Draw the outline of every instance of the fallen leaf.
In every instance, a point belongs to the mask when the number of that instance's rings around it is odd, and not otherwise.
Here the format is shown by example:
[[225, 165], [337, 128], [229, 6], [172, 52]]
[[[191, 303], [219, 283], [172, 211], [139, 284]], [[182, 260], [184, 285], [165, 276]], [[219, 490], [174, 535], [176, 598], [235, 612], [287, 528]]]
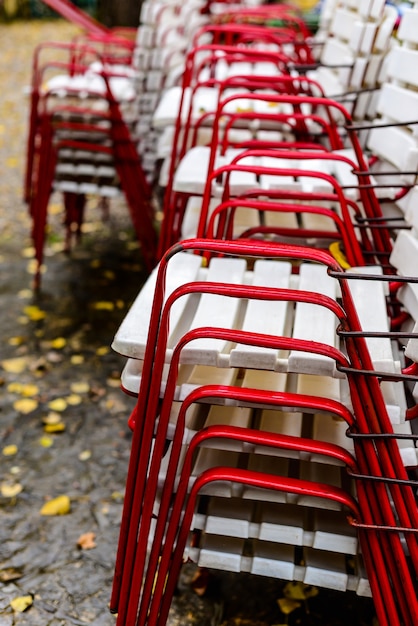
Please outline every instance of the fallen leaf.
[[298, 582], [294, 581], [286, 584], [283, 590], [284, 596], [289, 599], [298, 600], [304, 601], [311, 597], [318, 595], [318, 589], [311, 585], [307, 585], [302, 582]]
[[59, 337], [51, 341], [51, 347], [55, 349], [59, 349], [64, 348], [67, 342], [66, 339], [62, 337]]
[[62, 418], [60, 414], [56, 412], [52, 411], [42, 418], [43, 423], [46, 424], [56, 424], [60, 422]]
[[39, 389], [37, 385], [33, 384], [25, 384], [21, 386], [21, 388], [20, 393], [25, 397], [32, 397], [38, 394], [39, 393]]
[[95, 548], [97, 544], [94, 542], [96, 536], [94, 532], [86, 532], [88, 533], [84, 533], [78, 538], [77, 542], [77, 546], [83, 550], [87, 550]]
[[66, 427], [65, 423], [61, 422], [57, 422], [59, 423], [49, 424], [45, 424], [44, 427], [44, 431], [47, 433], [57, 433], [64, 432], [66, 428]]
[[13, 498], [17, 496], [23, 489], [22, 485], [18, 483], [2, 483], [0, 486], [0, 492], [3, 497], [8, 498]]
[[191, 587], [194, 592], [200, 597], [201, 597], [206, 593], [210, 578], [210, 572], [206, 569], [198, 568], [191, 581]]
[[25, 341], [25, 337], [21, 336], [13, 336], [15, 337], [10, 337], [8, 340], [8, 344], [12, 346], [18, 346], [22, 345]]
[[6, 568], [2, 570], [0, 570], [0, 582], [8, 582], [16, 580], [22, 577], [23, 575], [22, 571], [16, 568], [10, 567], [11, 568]]
[[10, 605], [15, 612], [19, 612], [19, 613], [23, 612], [29, 608], [33, 603], [33, 598], [30, 594], [25, 596], [21, 596], [13, 598], [10, 602]]
[[4, 359], [1, 363], [2, 368], [9, 373], [13, 373], [18, 374], [23, 372], [26, 368], [28, 364], [27, 358], [23, 357], [14, 358], [5, 360]]
[[73, 393], [73, 394], [70, 395], [66, 397], [66, 401], [68, 405], [75, 406], [81, 404], [82, 400], [81, 396]]
[[46, 315], [45, 311], [41, 310], [38, 306], [34, 305], [25, 306], [23, 310], [25, 314], [31, 321], [38, 321], [43, 319], [47, 316]]
[[80, 381], [78, 382], [73, 382], [70, 387], [72, 392], [76, 394], [86, 393], [89, 391], [90, 387], [89, 383], [88, 383], [84, 381]]
[[283, 614], [288, 615], [301, 606], [301, 602], [287, 598], [281, 598], [277, 600], [279, 607]]
[[109, 301], [98, 301], [93, 304], [93, 308], [96, 310], [102, 310], [113, 311], [114, 309], [114, 303]]
[[24, 398], [19, 400], [18, 400], [13, 403], [13, 407], [19, 412], [23, 414], [27, 414], [31, 412], [37, 408], [39, 403], [35, 400], [28, 398]]
[[57, 398], [51, 401], [50, 401], [48, 405], [51, 410], [60, 412], [64, 411], [67, 407], [67, 403], [65, 399], [61, 398]]
[[70, 359], [71, 364], [76, 365], [82, 364], [84, 361], [84, 356], [82, 355], [76, 354], [78, 355], [72, 355]]
[[64, 515], [69, 513], [71, 509], [71, 505], [70, 498], [66, 495], [61, 495], [45, 503], [41, 509], [39, 514], [46, 516]]
[[85, 461], [91, 458], [91, 451], [89, 450], [85, 450], [81, 452], [80, 453], [78, 456], [79, 460], [84, 461]]
[[103, 347], [99, 347], [96, 351], [96, 354], [99, 356], [103, 356], [109, 353], [109, 347], [107, 346], [101, 346]]
[[39, 439], [39, 444], [43, 447], [48, 448], [52, 446], [53, 444], [53, 440], [52, 438], [47, 436], [44, 436]]
[[2, 454], [5, 456], [12, 456], [18, 453], [18, 448], [15, 444], [11, 444], [9, 445], [4, 447], [2, 451]]

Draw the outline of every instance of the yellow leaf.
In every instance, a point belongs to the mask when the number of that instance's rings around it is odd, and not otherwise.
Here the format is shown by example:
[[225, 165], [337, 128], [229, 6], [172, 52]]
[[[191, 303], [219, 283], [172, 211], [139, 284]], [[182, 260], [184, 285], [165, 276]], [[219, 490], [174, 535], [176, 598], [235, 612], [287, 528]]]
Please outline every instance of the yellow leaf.
[[43, 319], [47, 316], [46, 315], [45, 311], [41, 310], [38, 306], [34, 305], [30, 305], [25, 307], [24, 307], [23, 311], [31, 321], [38, 321]]
[[77, 542], [77, 546], [82, 549], [86, 550], [95, 548], [96, 547], [95, 538], [96, 536], [94, 532], [86, 532], [88, 533], [84, 533], [78, 538]]
[[38, 407], [38, 403], [36, 400], [28, 398], [25, 398], [18, 400], [13, 403], [13, 407], [19, 412], [24, 414], [28, 414], [34, 410]]
[[59, 423], [49, 424], [45, 424], [44, 427], [44, 431], [47, 433], [57, 433], [65, 431], [66, 425], [62, 422], [57, 422]]
[[2, 451], [3, 455], [6, 456], [11, 456], [15, 455], [18, 451], [18, 447], [14, 444], [10, 444], [10, 445], [4, 447]]
[[13, 336], [15, 337], [10, 337], [8, 340], [8, 344], [12, 346], [18, 346], [22, 345], [25, 341], [25, 337], [19, 336]]
[[318, 589], [310, 585], [307, 585], [302, 582], [298, 582], [294, 581], [286, 584], [283, 590], [284, 596], [289, 599], [298, 600], [304, 601], [309, 598], [318, 595]]
[[76, 365], [82, 364], [84, 361], [84, 356], [82, 355], [72, 355], [70, 360], [71, 364]]
[[41, 509], [39, 514], [46, 516], [64, 515], [69, 513], [71, 509], [71, 505], [70, 498], [66, 495], [61, 495], [45, 503]]
[[22, 388], [23, 386], [21, 383], [17, 382], [12, 382], [7, 385], [7, 388], [8, 392], [13, 393], [21, 393]]
[[21, 484], [17, 483], [2, 483], [0, 487], [0, 492], [3, 497], [9, 498], [13, 498], [19, 494], [22, 490], [23, 488]]
[[103, 356], [109, 353], [109, 348], [106, 346], [102, 346], [96, 350], [96, 354], [99, 356]]
[[68, 396], [67, 396], [66, 400], [69, 405], [74, 406], [79, 405], [82, 401], [82, 397], [77, 394], [72, 394]]
[[39, 439], [39, 442], [42, 447], [48, 448], [52, 446], [53, 444], [53, 440], [52, 438], [47, 436], [44, 436]]
[[72, 392], [76, 394], [86, 393], [90, 390], [90, 386], [87, 382], [83, 381], [78, 381], [80, 382], [73, 382], [70, 387]]
[[24, 384], [26, 385], [22, 385], [20, 393], [25, 397], [31, 397], [36, 395], [39, 393], [39, 389], [37, 385], [33, 384]]
[[26, 369], [28, 362], [26, 358], [22, 357], [17, 357], [19, 358], [14, 358], [5, 360], [1, 362], [1, 364], [4, 370], [10, 373], [16, 373], [14, 374], [22, 373]]
[[91, 451], [89, 450], [85, 450], [81, 452], [80, 453], [78, 456], [79, 460], [84, 461], [85, 461], [91, 458]]
[[114, 303], [109, 301], [98, 301], [93, 304], [93, 308], [97, 310], [104, 310], [113, 311], [114, 307]]
[[42, 418], [43, 423], [46, 424], [56, 424], [60, 422], [61, 420], [61, 416], [59, 413], [51, 411], [50, 413]]
[[51, 341], [51, 347], [55, 349], [59, 349], [63, 348], [66, 344], [67, 343], [66, 339], [62, 337], [59, 337]]
[[29, 608], [33, 603], [33, 599], [31, 595], [27, 595], [25, 596], [21, 596], [11, 599], [10, 604], [10, 605], [15, 612], [23, 612]]
[[286, 598], [281, 598], [277, 601], [281, 611], [286, 615], [288, 615], [301, 606], [301, 602], [294, 600]]
[[51, 410], [56, 411], [62, 412], [63, 411], [67, 408], [67, 403], [65, 399], [61, 398], [57, 398], [54, 400], [50, 401], [48, 405]]

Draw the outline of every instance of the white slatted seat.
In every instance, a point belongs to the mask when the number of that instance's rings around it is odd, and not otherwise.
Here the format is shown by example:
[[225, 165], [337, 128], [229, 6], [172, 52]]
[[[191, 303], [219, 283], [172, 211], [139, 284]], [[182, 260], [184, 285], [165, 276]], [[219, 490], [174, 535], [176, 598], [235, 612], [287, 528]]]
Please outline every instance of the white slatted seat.
[[[415, 172], [418, 167], [418, 154], [417, 125], [412, 123], [418, 121], [418, 98], [416, 68], [418, 61], [418, 31], [416, 27], [418, 20], [418, 8], [409, 8], [404, 11], [397, 33], [397, 44], [388, 56], [388, 61], [385, 70], [385, 80], [376, 103], [376, 111], [379, 116], [376, 120], [376, 124], [388, 124], [389, 128], [377, 128], [370, 131], [367, 141], [367, 148], [380, 158], [381, 162], [376, 164], [376, 171], [387, 171], [392, 168], [397, 172]], [[400, 174], [396, 177], [376, 176], [376, 182], [391, 184], [413, 184], [415, 180], [415, 175]], [[383, 189], [380, 194], [388, 197], [388, 189]], [[399, 186], [392, 191], [393, 198], [399, 190]], [[396, 205], [402, 210], [403, 200]]]
[[[329, 396], [350, 406], [349, 394], [343, 379], [335, 370], [334, 364], [326, 357], [295, 352], [288, 355], [261, 348], [233, 345], [208, 338], [194, 341], [183, 351], [176, 399], [181, 400], [195, 388], [209, 380], [216, 384], [239, 385], [283, 390], [287, 388], [286, 373], [295, 372], [293, 387], [298, 393]], [[248, 331], [287, 335], [292, 327], [293, 337], [309, 339], [314, 336], [317, 340], [336, 347], [335, 319], [326, 308], [297, 302], [295, 315], [287, 302], [263, 303], [256, 300], [250, 301], [248, 306], [236, 299], [204, 294], [200, 302], [187, 296], [176, 303], [172, 314], [166, 361], [170, 361], [171, 350], [178, 338], [191, 328], [210, 326], [241, 328]], [[172, 269], [168, 276], [167, 297], [175, 287], [189, 280], [225, 279], [243, 281], [249, 284], [282, 287], [290, 286], [308, 290], [314, 289], [333, 298], [337, 297], [336, 284], [320, 266], [302, 265], [300, 279], [290, 281], [289, 266], [285, 263], [278, 263], [274, 272], [269, 269], [271, 261], [257, 262], [254, 272], [246, 272], [244, 265], [237, 266], [238, 274], [234, 277], [230, 272], [228, 259], [217, 259], [211, 271], [200, 267], [199, 257], [182, 253], [178, 261], [178, 270]], [[115, 336], [113, 347], [116, 351], [130, 357], [122, 374], [122, 387], [134, 395], [138, 394], [156, 276], [155, 271], [139, 295]], [[388, 331], [384, 282], [353, 280], [350, 284], [360, 320], [365, 330]], [[400, 371], [400, 365], [389, 340], [368, 338], [367, 343], [376, 369], [395, 373]], [[384, 381], [381, 386], [392, 424], [402, 424], [405, 418], [406, 404], [402, 383]], [[238, 382], [232, 368], [245, 368], [247, 372], [242, 382]], [[341, 423], [335, 431], [342, 433]]]

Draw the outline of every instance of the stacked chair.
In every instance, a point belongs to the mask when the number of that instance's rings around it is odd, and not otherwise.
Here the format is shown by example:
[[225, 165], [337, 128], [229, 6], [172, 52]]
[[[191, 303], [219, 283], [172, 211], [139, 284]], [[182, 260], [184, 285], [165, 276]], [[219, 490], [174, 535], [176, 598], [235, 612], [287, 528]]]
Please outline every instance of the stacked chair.
[[[42, 63], [40, 50], [35, 62], [25, 194], [33, 217], [36, 258], [41, 265], [49, 195], [54, 188], [65, 192], [67, 224], [80, 229], [85, 193], [95, 193], [99, 166], [108, 188], [124, 191], [150, 275], [115, 335], [113, 349], [127, 358], [121, 388], [138, 399], [129, 420], [132, 442], [110, 608], [117, 616], [117, 626], [165, 626], [183, 560], [189, 559], [201, 566], [274, 577], [372, 597], [380, 626], [415, 626], [418, 613], [417, 582], [418, 565], [417, 446], [418, 281], [414, 264], [417, 252], [417, 115], [418, 5], [413, 2], [401, 17], [382, 1], [326, 0], [317, 35], [311, 34], [294, 6], [217, 2], [145, 0], [136, 39], [96, 32], [62, 48], [67, 57], [62, 63]], [[155, 235], [154, 192], [162, 198], [159, 239]]]
[[[138, 400], [129, 421], [133, 434], [111, 603], [118, 625], [166, 625], [182, 562], [189, 559], [200, 566], [275, 577], [373, 597], [379, 624], [414, 626], [418, 612], [416, 589], [418, 564], [416, 478], [417, 291], [413, 260], [418, 251], [415, 216], [417, 143], [413, 107], [416, 97], [417, 6], [405, 11], [399, 26], [392, 6], [348, 1], [326, 3], [318, 37], [307, 33], [295, 9], [285, 5], [251, 6], [209, 2], [203, 19], [177, 48], [151, 119], [156, 139], [155, 173], [164, 196], [156, 266], [115, 335], [113, 348], [128, 359], [122, 375], [122, 388]], [[146, 15], [162, 13], [162, 4], [149, 2]], [[408, 103], [407, 111], [391, 100], [396, 96]]]
[[32, 233], [37, 264], [34, 288], [40, 287], [40, 280], [49, 200], [53, 191], [62, 192], [65, 207], [66, 246], [69, 250], [73, 235], [80, 236], [87, 195], [100, 197], [106, 218], [110, 199], [123, 194], [129, 209], [134, 229], [142, 249], [145, 263], [149, 270], [154, 266], [157, 240], [154, 224], [154, 212], [151, 187], [148, 181], [139, 156], [135, 131], [138, 116], [136, 80], [138, 71], [135, 65], [135, 33], [100, 30], [94, 21], [90, 31], [69, 43], [42, 44], [35, 50], [33, 66], [24, 196], [32, 219]]

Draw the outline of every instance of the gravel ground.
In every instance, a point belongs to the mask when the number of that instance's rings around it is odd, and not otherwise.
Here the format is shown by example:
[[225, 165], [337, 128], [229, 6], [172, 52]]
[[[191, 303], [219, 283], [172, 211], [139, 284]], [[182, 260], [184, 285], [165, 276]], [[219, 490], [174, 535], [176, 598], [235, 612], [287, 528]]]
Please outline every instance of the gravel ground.
[[[63, 253], [62, 205], [59, 198], [52, 197], [45, 269], [40, 295], [34, 296], [31, 290], [32, 276], [30, 222], [22, 197], [22, 189], [28, 109], [27, 88], [29, 83], [32, 53], [37, 44], [44, 41], [68, 41], [76, 31], [70, 24], [57, 20], [14, 23], [0, 26], [0, 281], [0, 409], [1, 463], [0, 488], [0, 625], [56, 626], [71, 625], [111, 626], [116, 622], [108, 608], [130, 442], [127, 420], [134, 402], [119, 390], [119, 377], [124, 361], [109, 349], [113, 335], [144, 280], [140, 253], [133, 240], [126, 208], [122, 202], [112, 207], [109, 221], [105, 221], [94, 199], [89, 203], [85, 234], [69, 256]], [[348, 594], [322, 592], [308, 605], [286, 617], [278, 610], [277, 599], [281, 596], [283, 583], [268, 579], [213, 573], [204, 598], [193, 592], [189, 583], [196, 569], [187, 566], [170, 616], [170, 625], [268, 626], [281, 624], [372, 625], [372, 603]], [[43, 504], [59, 496], [68, 496], [71, 508], [67, 515], [41, 516]], [[23, 613], [13, 607], [15, 599], [28, 596], [31, 604]], [[89, 550], [78, 545], [86, 534], [93, 532], [95, 547]], [[46, 432], [45, 421], [62, 423], [61, 432]]]

